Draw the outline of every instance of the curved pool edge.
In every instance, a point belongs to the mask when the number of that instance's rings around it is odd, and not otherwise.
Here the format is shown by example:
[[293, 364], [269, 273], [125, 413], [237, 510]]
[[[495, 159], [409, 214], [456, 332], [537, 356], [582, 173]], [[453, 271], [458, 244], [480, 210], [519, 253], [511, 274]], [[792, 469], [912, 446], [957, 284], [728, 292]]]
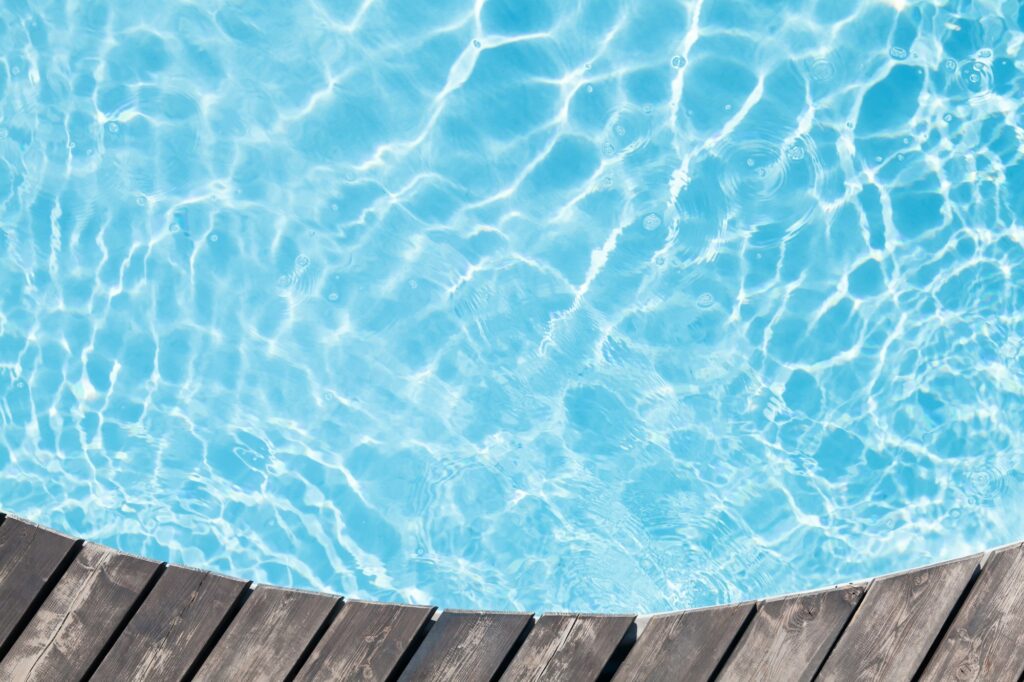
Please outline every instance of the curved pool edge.
[[0, 644], [0, 679], [19, 679], [148, 676], [205, 679], [349, 679], [489, 679], [647, 680], [685, 669], [689, 679], [749, 680], [822, 679], [986, 679], [1024, 674], [1024, 543], [1015, 543], [968, 556], [833, 587], [726, 605], [642, 615], [473, 611], [346, 599], [337, 595], [264, 585], [192, 568], [151, 560], [65, 535], [9, 514], [0, 516]]

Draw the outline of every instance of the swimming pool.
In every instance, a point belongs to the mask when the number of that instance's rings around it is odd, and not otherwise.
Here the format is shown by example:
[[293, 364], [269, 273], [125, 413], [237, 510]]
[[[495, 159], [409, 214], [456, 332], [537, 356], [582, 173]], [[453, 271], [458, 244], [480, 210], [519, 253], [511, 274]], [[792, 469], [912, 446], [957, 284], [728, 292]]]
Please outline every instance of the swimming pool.
[[531, 1], [77, 2], [15, 0], [0, 10], [0, 499], [5, 509], [118, 548], [267, 582], [452, 607], [650, 611], [705, 605], [815, 587], [943, 559], [1024, 537], [1021, 426], [1024, 421], [1024, 77], [1024, 10], [1017, 1]]

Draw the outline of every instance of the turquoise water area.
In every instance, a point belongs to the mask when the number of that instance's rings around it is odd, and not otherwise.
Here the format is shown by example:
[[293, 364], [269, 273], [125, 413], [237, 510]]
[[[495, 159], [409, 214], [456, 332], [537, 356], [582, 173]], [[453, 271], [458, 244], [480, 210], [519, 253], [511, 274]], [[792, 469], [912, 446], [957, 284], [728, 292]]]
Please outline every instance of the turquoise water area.
[[764, 596], [892, 571], [1024, 538], [1024, 120], [1024, 11], [1019, 0], [576, 0], [407, 0], [197, 1], [6, 0], [0, 23], [0, 508], [124, 550], [270, 582], [373, 598], [469, 607], [650, 612]]

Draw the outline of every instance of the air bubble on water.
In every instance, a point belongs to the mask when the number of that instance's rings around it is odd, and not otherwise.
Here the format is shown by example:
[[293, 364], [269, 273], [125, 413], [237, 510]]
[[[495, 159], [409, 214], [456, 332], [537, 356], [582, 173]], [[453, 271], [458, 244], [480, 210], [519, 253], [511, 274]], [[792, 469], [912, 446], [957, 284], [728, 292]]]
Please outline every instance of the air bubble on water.
[[793, 145], [788, 148], [787, 152], [787, 156], [790, 160], [795, 161], [802, 160], [805, 156], [805, 151], [803, 147], [799, 145]]
[[755, 160], [752, 158], [747, 158], [746, 160], [746, 164], [747, 166], [752, 168], [755, 164]]
[[947, 122], [951, 122], [953, 119], [953, 115], [949, 113], [948, 113], [943, 116], [943, 120]]
[[912, 140], [911, 139], [910, 137], [904, 137], [902, 140], [903, 144], [908, 145], [910, 144]]
[[336, 292], [332, 292], [327, 296], [328, 300], [333, 302], [339, 300], [339, 296]]
[[897, 160], [902, 161], [903, 161], [905, 157], [904, 154], [901, 153], [897, 155]]
[[474, 39], [472, 42], [473, 46], [476, 48], [480, 48], [481, 46], [481, 42], [478, 40]]
[[71, 150], [75, 149], [76, 145], [74, 142], [69, 142], [67, 146], [68, 149]]
[[119, 130], [119, 126], [116, 122], [112, 122], [108, 124], [108, 130], [111, 132], [115, 132], [115, 133]]
[[610, 143], [605, 143], [602, 148], [605, 155], [608, 156], [613, 156], [615, 153], [615, 147]]
[[949, 71], [956, 71], [957, 67], [957, 60], [950, 58], [944, 61], [944, 67]]
[[418, 288], [418, 282], [414, 279], [412, 279], [408, 281], [408, 285], [411, 289], [415, 289]]
[[291, 281], [290, 275], [281, 275], [277, 280], [277, 286], [280, 288], [286, 288], [290, 285]]
[[707, 308], [713, 306], [714, 300], [712, 294], [705, 292], [700, 295], [697, 300], [697, 305], [702, 308]]
[[611, 188], [613, 184], [613, 180], [611, 176], [606, 176], [603, 180], [603, 185], [607, 188]]
[[215, 234], [211, 234], [209, 238], [210, 242], [215, 242], [219, 241], [219, 235]]
[[907, 58], [908, 54], [907, 50], [901, 47], [895, 46], [891, 48], [889, 53], [892, 58], [898, 60], [902, 60]]
[[832, 79], [835, 74], [835, 67], [833, 63], [826, 59], [818, 59], [812, 63], [810, 69], [811, 77], [814, 81], [821, 82], [826, 82]]
[[646, 230], [651, 231], [656, 229], [661, 226], [662, 222], [661, 218], [657, 214], [651, 213], [643, 218], [642, 225]]
[[972, 99], [977, 98], [985, 97], [990, 94], [994, 77], [991, 67], [987, 62], [981, 61], [969, 61], [962, 65], [959, 74], [961, 81], [961, 85], [969, 91]]
[[595, 90], [594, 89], [593, 85], [588, 84], [586, 87], [586, 91], [589, 93], [591, 93]]
[[666, 260], [664, 257], [658, 256], [655, 261], [658, 266], [664, 266], [666, 262]]
[[141, 206], [145, 206], [147, 202], [146, 197], [141, 195], [136, 198], [136, 201], [137, 205]]
[[726, 111], [730, 111], [733, 109], [733, 105], [731, 104], [727, 104], [723, 107]]
[[992, 57], [993, 53], [991, 49], [987, 48], [982, 48], [984, 49], [979, 50], [977, 54], [980, 59], [988, 59]]
[[681, 68], [685, 66], [686, 62], [685, 58], [680, 55], [672, 56], [671, 63], [672, 67], [677, 68]]
[[295, 264], [297, 268], [303, 269], [307, 268], [310, 264], [310, 258], [303, 254], [299, 254], [295, 260]]
[[883, 161], [883, 157], [879, 155], [876, 155], [875, 157], [875, 161], [877, 162], [881, 162]]
[[623, 126], [619, 125], [614, 126], [614, 131], [618, 136], [622, 137], [626, 135], [626, 130]]

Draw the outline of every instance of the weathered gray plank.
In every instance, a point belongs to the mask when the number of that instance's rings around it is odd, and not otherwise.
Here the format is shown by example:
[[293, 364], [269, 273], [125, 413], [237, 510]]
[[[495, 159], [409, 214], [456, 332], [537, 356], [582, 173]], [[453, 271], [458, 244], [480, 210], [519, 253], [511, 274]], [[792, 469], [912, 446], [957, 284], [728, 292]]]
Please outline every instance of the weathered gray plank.
[[955, 680], [959, 682], [1001, 680], [1018, 680], [1024, 672], [1024, 544], [992, 552], [986, 560], [979, 576], [923, 674], [922, 680]]
[[751, 615], [755, 606], [752, 601], [740, 604], [663, 614], [651, 617], [613, 678], [615, 682], [675, 681], [680, 679], [680, 671], [686, 671], [686, 679], [695, 682], [710, 680], [725, 653]]
[[20, 624], [34, 606], [44, 589], [55, 576], [76, 544], [74, 539], [9, 516], [0, 523], [0, 608], [0, 652], [6, 651], [12, 643]]
[[487, 681], [493, 678], [533, 618], [530, 614], [447, 610], [442, 613], [412, 658], [399, 680], [458, 680], [462, 682]]
[[591, 682], [599, 676], [635, 620], [634, 616], [566, 614], [546, 614], [537, 621], [502, 677], [502, 681], [531, 682], [543, 680], [571, 682]]
[[954, 561], [930, 566], [899, 574], [879, 578], [873, 581], [865, 597], [822, 668], [818, 679], [828, 681], [866, 680], [894, 682], [912, 680], [979, 565], [981, 554]]
[[310, 592], [260, 586], [254, 590], [204, 663], [195, 679], [201, 681], [218, 682], [235, 679], [250, 682], [283, 680], [288, 677], [338, 601], [338, 597]]
[[363, 680], [387, 680], [411, 654], [410, 647], [416, 642], [433, 613], [434, 607], [400, 605], [349, 600], [345, 602], [339, 613], [316, 646], [296, 678], [296, 682], [306, 682], [356, 679]]
[[756, 614], [726, 664], [719, 679], [724, 682], [757, 680], [761, 682], [792, 682], [811, 680], [866, 591], [864, 586], [848, 586], [818, 592], [789, 596], [767, 601], [758, 605]]
[[99, 545], [87, 544], [82, 548], [0, 664], [0, 679], [48, 682], [54, 680], [82, 680], [152, 578], [160, 564], [118, 552]]
[[248, 584], [228, 577], [169, 565], [103, 660], [93, 678], [99, 680], [179, 680], [189, 672]]

